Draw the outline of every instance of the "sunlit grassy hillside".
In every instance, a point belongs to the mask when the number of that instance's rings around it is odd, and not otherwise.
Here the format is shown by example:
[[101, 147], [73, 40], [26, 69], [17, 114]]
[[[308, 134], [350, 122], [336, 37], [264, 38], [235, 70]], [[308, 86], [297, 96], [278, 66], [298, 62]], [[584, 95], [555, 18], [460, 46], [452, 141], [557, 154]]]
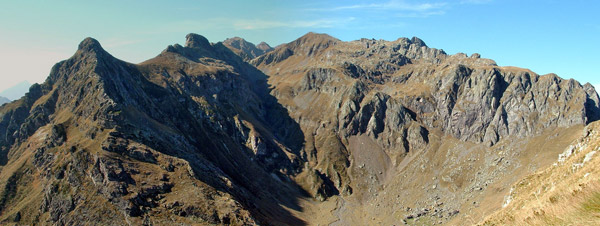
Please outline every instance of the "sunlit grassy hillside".
[[527, 177], [515, 184], [510, 195], [505, 198], [504, 208], [489, 217], [479, 225], [600, 225], [600, 153], [596, 153], [600, 150], [600, 122], [596, 122], [589, 125], [581, 138], [577, 140], [558, 157], [557, 163], [547, 169]]

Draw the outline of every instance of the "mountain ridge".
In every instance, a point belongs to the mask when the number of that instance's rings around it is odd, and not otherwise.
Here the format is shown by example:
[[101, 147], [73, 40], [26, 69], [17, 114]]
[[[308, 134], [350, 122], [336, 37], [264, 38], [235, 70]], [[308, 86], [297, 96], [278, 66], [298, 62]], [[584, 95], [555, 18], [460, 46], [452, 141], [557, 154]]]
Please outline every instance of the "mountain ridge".
[[[257, 47], [239, 39], [215, 43], [198, 34], [188, 34], [184, 45], [170, 45], [156, 57], [138, 64], [127, 63], [112, 56], [94, 39], [86, 37], [72, 57], [55, 65], [45, 83], [33, 85], [24, 98], [0, 107], [1, 182], [2, 187], [0, 219], [4, 222], [70, 224], [99, 222], [107, 224], [154, 224], [191, 223], [247, 225], [300, 225], [337, 222], [341, 224], [398, 223], [435, 217], [446, 224], [463, 218], [462, 212], [474, 206], [464, 200], [483, 198], [470, 187], [486, 189], [488, 185], [502, 191], [519, 178], [510, 175], [523, 165], [541, 167], [549, 165], [549, 160], [517, 157], [523, 155], [550, 156], [565, 146], [571, 135], [599, 117], [597, 93], [593, 87], [552, 75], [540, 76], [525, 70], [497, 66], [492, 60], [462, 54], [448, 55], [442, 50], [427, 47], [425, 42], [415, 37], [388, 41], [363, 39], [345, 43], [326, 34], [308, 33], [298, 39], [252, 57], [241, 46]], [[555, 146], [543, 153], [528, 147], [549, 133], [556, 138]], [[363, 210], [362, 204], [387, 206], [384, 212], [375, 207], [351, 218], [353, 211]], [[491, 165], [493, 157], [507, 164]], [[456, 159], [448, 164], [439, 164], [440, 159]], [[389, 186], [409, 188], [390, 191]], [[113, 218], [102, 218], [101, 213], [112, 214]], [[324, 211], [308, 215], [313, 208]], [[433, 189], [424, 195], [425, 186]], [[239, 40], [240, 47], [231, 44]]]
[[226, 39], [222, 42], [225, 46], [247, 61], [262, 55], [273, 50], [273, 48], [266, 43], [262, 42], [257, 45], [255, 45], [239, 37], [235, 37]]
[[[537, 150], [513, 145], [519, 140], [529, 143], [545, 131], [586, 124], [598, 118], [598, 95], [589, 84], [583, 86], [573, 80], [563, 80], [553, 75], [542, 76], [512, 67], [498, 67], [493, 60], [485, 59], [476, 54], [469, 57], [465, 54], [448, 55], [441, 50], [430, 48], [416, 39], [401, 38], [395, 41], [361, 39], [349, 42], [338, 41], [325, 35], [308, 34], [295, 41], [279, 46], [273, 51], [255, 59], [250, 62], [270, 76], [269, 82], [274, 88], [273, 93], [290, 112], [293, 117], [310, 136], [305, 139], [316, 143], [309, 147], [316, 155], [314, 161], [325, 161], [325, 164], [314, 166], [332, 179], [338, 191], [351, 189], [362, 191], [358, 197], [372, 201], [371, 205], [393, 205], [402, 210], [405, 204], [383, 202], [376, 194], [364, 192], [382, 189], [391, 181], [401, 180], [405, 177], [413, 178], [419, 174], [403, 167], [408, 164], [415, 164], [440, 161], [431, 156], [416, 154], [423, 150], [436, 153], [447, 153], [445, 157], [460, 158], [471, 151], [454, 151], [446, 145], [468, 148], [475, 142], [496, 150], [498, 142], [511, 147], [513, 153], [529, 153]], [[440, 190], [438, 184], [424, 181], [413, 186], [434, 186], [440, 195], [429, 194], [415, 202], [451, 196], [456, 198], [438, 200], [446, 204], [441, 212], [454, 213], [453, 207], [459, 212], [472, 207], [464, 201], [471, 198], [471, 191], [462, 194], [468, 197], [456, 197], [457, 193]], [[467, 176], [458, 181], [469, 181], [477, 189], [485, 181], [486, 186], [493, 182], [511, 178], [503, 172], [516, 170], [516, 165], [477, 172], [484, 176]], [[465, 185], [439, 173], [432, 173], [431, 178], [445, 178], [443, 182], [455, 191]], [[355, 219], [347, 222], [368, 224], [375, 223], [368, 218], [357, 219], [347, 210], [339, 219]], [[489, 167], [484, 160], [497, 155], [490, 153], [484, 155], [478, 154], [474, 165]], [[449, 167], [452, 163], [446, 163], [435, 170], [459, 175], [466, 175]], [[394, 224], [394, 211], [387, 211], [387, 216], [380, 216], [381, 223]], [[536, 164], [531, 159], [513, 160], [523, 165]], [[397, 195], [400, 196], [420, 194], [421, 189], [412, 190]], [[431, 142], [436, 139], [449, 140], [443, 136], [455, 137], [460, 141]], [[422, 215], [427, 213], [408, 211], [407, 216]], [[557, 144], [552, 153], [557, 153], [564, 144]], [[324, 156], [318, 153], [336, 151], [334, 155]], [[341, 167], [326, 162], [345, 162]], [[335, 142], [317, 143], [332, 137]], [[506, 144], [506, 139], [516, 139], [514, 144]], [[447, 203], [462, 203], [460, 209]], [[311, 110], [314, 105], [320, 106], [318, 111]], [[376, 215], [376, 210], [362, 209]], [[426, 205], [420, 204], [419, 208], [431, 209]], [[397, 198], [388, 194], [388, 201]], [[368, 183], [367, 188], [355, 189]], [[304, 45], [310, 39], [318, 40]]]

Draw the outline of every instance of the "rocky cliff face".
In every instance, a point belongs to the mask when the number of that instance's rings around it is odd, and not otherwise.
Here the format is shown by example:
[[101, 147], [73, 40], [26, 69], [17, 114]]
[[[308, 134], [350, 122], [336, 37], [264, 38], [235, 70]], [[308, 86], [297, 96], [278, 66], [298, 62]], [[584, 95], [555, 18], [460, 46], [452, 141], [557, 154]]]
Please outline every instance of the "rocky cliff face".
[[[522, 167], [538, 162], [534, 157], [520, 158], [535, 153], [537, 157], [551, 155], [580, 127], [600, 117], [598, 97], [593, 87], [550, 75], [540, 76], [528, 70], [496, 66], [492, 60], [462, 54], [448, 55], [442, 50], [427, 47], [423, 40], [402, 38], [392, 42], [363, 39], [351, 42], [343, 42], [327, 35], [311, 33], [273, 50], [265, 44], [257, 47], [238, 38], [212, 44], [201, 35], [189, 34], [184, 45], [171, 45], [156, 57], [136, 65], [118, 60], [105, 51], [96, 40], [89, 38], [82, 41], [73, 57], [54, 65], [46, 83], [33, 85], [23, 98], [0, 107], [0, 220], [5, 223], [70, 225], [75, 224], [137, 225], [190, 224], [196, 223], [226, 225], [299, 225], [317, 223], [319, 213], [338, 218], [325, 223], [349, 224], [394, 223], [406, 218], [393, 211], [400, 210], [409, 217], [434, 216], [431, 201], [445, 223], [456, 218], [462, 210], [474, 206], [464, 201], [481, 198], [484, 193], [472, 193], [494, 187], [501, 192]], [[553, 146], [541, 154], [530, 150], [541, 137], [553, 137]], [[328, 211], [306, 215], [315, 205]], [[366, 210], [368, 204], [377, 205], [352, 218], [354, 211]]]
[[[598, 119], [599, 98], [590, 84], [583, 86], [573, 80], [563, 80], [553, 74], [540, 76], [528, 70], [496, 66], [492, 60], [480, 58], [477, 53], [468, 58], [465, 54], [449, 55], [440, 50], [427, 47], [423, 41], [417, 38], [408, 39], [404, 38], [389, 42], [363, 39], [351, 42], [342, 42], [327, 35], [310, 33], [251, 62], [271, 76], [270, 80], [275, 88], [273, 93], [289, 110], [302, 126], [313, 127], [323, 124], [344, 143], [349, 137], [364, 134], [369, 135], [385, 150], [397, 150], [393, 152], [408, 152], [412, 143], [426, 144], [428, 130], [437, 129], [460, 140], [491, 145], [508, 136], [525, 137], [535, 135], [550, 127], [566, 127], [588, 123]], [[419, 124], [420, 129], [414, 129], [413, 123]], [[313, 111], [316, 106], [325, 110]], [[410, 142], [411, 137], [418, 139]]]
[[[293, 175], [299, 166], [298, 149], [302, 144], [300, 132], [286, 113], [268, 93], [264, 74], [247, 64], [221, 44], [212, 45], [202, 36], [189, 34], [185, 46], [171, 45], [157, 57], [139, 65], [133, 65], [116, 59], [102, 49], [99, 43], [92, 39], [84, 39], [74, 57], [57, 64], [44, 84], [33, 86], [26, 97], [3, 107], [1, 117], [3, 165], [2, 175], [9, 178], [5, 185], [2, 212], [5, 221], [37, 223], [47, 222], [60, 225], [99, 223], [112, 225], [133, 224], [167, 224], [177, 222], [221, 224], [292, 223], [296, 221], [281, 206], [295, 206], [293, 197], [301, 193], [289, 182], [288, 175]], [[114, 217], [106, 218], [107, 213]]]
[[[445, 153], [446, 157], [467, 155], [443, 146], [449, 143], [458, 147], [479, 146], [483, 149], [496, 149], [499, 142], [516, 141], [510, 145], [517, 152], [528, 152], [527, 148], [515, 146], [517, 140], [532, 140], [546, 131], [584, 125], [599, 118], [599, 98], [591, 84], [582, 85], [573, 80], [564, 80], [553, 74], [540, 76], [526, 69], [497, 66], [494, 61], [482, 58], [477, 53], [469, 57], [464, 54], [448, 55], [442, 50], [430, 48], [419, 38], [401, 38], [395, 41], [369, 40], [365, 39], [349, 42], [344, 42], [324, 34], [309, 33], [295, 41], [278, 47], [273, 51], [250, 61], [269, 76], [269, 83], [274, 87], [273, 94], [287, 109], [303, 130], [307, 141], [305, 148], [310, 169], [315, 169], [331, 180], [333, 194], [349, 195], [352, 191], [377, 195], [377, 191], [388, 191], [385, 187], [397, 181], [415, 178], [406, 167], [414, 166], [425, 169], [436, 157], [425, 157], [423, 152]], [[491, 175], [465, 176], [474, 187], [478, 187], [477, 177], [486, 177], [486, 185], [503, 177]], [[451, 203], [465, 203], [463, 196], [447, 201]], [[438, 166], [434, 171], [451, 171], [450, 166]], [[437, 197], [431, 196], [415, 200], [416, 203]], [[517, 164], [527, 165], [535, 160], [525, 160]], [[438, 195], [456, 195], [456, 192], [442, 192]], [[439, 178], [439, 173], [433, 173], [432, 178]], [[374, 197], [373, 204], [382, 202]], [[464, 169], [453, 173], [465, 174]], [[492, 158], [485, 154], [480, 159]], [[515, 171], [518, 166], [507, 168]], [[451, 178], [444, 181], [454, 183]], [[456, 190], [464, 185], [458, 184]], [[417, 185], [430, 184], [426, 182]]]

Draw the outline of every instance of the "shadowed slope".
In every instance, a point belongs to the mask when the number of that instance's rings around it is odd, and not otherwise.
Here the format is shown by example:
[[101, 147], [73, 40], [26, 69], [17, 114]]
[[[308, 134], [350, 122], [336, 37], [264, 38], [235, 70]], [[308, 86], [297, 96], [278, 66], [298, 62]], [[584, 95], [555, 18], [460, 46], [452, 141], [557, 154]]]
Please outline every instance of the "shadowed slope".
[[133, 225], [204, 224], [211, 225], [304, 225], [309, 224], [362, 225], [455, 223], [476, 221], [499, 208], [511, 185], [527, 174], [549, 166], [557, 154], [581, 133], [583, 126], [600, 117], [598, 94], [591, 85], [562, 79], [553, 74], [540, 76], [526, 69], [497, 66], [493, 60], [462, 54], [448, 55], [442, 50], [429, 47], [419, 38], [400, 38], [394, 41], [363, 39], [345, 43], [326, 34], [311, 33], [252, 59], [243, 59], [239, 51], [251, 45], [237, 39], [212, 44], [202, 35], [188, 34], [184, 46], [174, 43], [156, 57], [137, 65], [118, 60], [105, 51], [95, 39], [83, 40], [74, 56], [55, 65], [45, 83], [33, 85], [26, 97], [0, 107], [0, 220], [4, 223], [70, 225], [74, 224]]
[[[286, 120], [285, 111], [278, 108], [273, 98], [269, 100], [265, 77], [226, 49], [212, 46], [202, 36], [191, 34], [187, 36], [186, 47], [178, 47], [177, 52], [170, 52], [171, 47], [158, 57], [139, 66], [119, 61], [103, 50], [96, 40], [90, 38], [83, 40], [73, 58], [56, 64], [45, 84], [34, 86], [26, 98], [1, 108], [4, 117], [0, 124], [6, 138], [2, 142], [3, 152], [7, 157], [0, 175], [6, 183], [2, 200], [3, 219], [34, 223], [48, 220], [60, 224], [99, 222], [114, 224], [129, 222], [136, 224], [161, 224], [177, 222], [203, 222], [213, 224], [303, 224], [280, 206], [300, 210], [294, 201], [301, 192], [287, 177], [296, 171], [300, 160], [285, 143], [292, 142], [295, 148], [302, 143], [293, 143], [300, 132], [294, 132], [293, 120]], [[282, 123], [287, 133], [281, 134], [278, 125], [270, 122]], [[111, 214], [114, 218], [104, 218], [102, 214]], [[26, 118], [15, 118], [19, 112]], [[253, 75], [241, 74], [252, 71]], [[273, 115], [277, 122], [268, 118]]]

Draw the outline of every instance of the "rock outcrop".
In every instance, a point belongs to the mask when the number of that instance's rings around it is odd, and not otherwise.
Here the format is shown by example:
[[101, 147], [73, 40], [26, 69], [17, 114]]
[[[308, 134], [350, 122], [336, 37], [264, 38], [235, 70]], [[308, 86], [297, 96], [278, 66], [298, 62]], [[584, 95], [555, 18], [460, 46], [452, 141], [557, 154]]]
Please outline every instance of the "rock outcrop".
[[[11, 175], [15, 178], [3, 202], [3, 214], [21, 212], [20, 222], [52, 222], [60, 225], [65, 224], [97, 222], [104, 224], [165, 224], [177, 222], [203, 222], [211, 224], [271, 224], [300, 222], [280, 206], [294, 206], [294, 197], [302, 193], [290, 183], [289, 177], [297, 172], [299, 163], [298, 149], [301, 145], [301, 132], [266, 89], [266, 76], [220, 44], [211, 44], [201, 35], [189, 34], [184, 47], [179, 45], [170, 46], [157, 57], [138, 65], [134, 65], [118, 60], [105, 51], [96, 40], [89, 38], [82, 41], [73, 57], [55, 65], [45, 83], [33, 86], [28, 94], [22, 99], [2, 107], [0, 126], [2, 131], [3, 175]], [[24, 204], [18, 205], [26, 197], [37, 197]], [[39, 184], [41, 190], [30, 189], [34, 184]], [[111, 218], [101, 217], [105, 214], [111, 214]], [[20, 166], [11, 172], [15, 164]]]
[[[415, 37], [388, 41], [363, 39], [350, 42], [343, 42], [324, 34], [310, 33], [294, 41], [280, 46], [273, 51], [255, 59], [251, 62], [271, 77], [269, 81], [274, 87], [273, 93], [290, 112], [311, 140], [318, 140], [333, 136], [347, 153], [354, 152], [350, 140], [356, 136], [366, 135], [395, 162], [399, 162], [407, 152], [424, 149], [428, 146], [428, 133], [432, 130], [439, 130], [459, 140], [492, 145], [507, 137], [532, 137], [549, 128], [584, 125], [598, 118], [598, 96], [589, 84], [582, 85], [573, 80], [564, 80], [552, 74], [541, 76], [524, 69], [496, 66], [494, 61], [475, 55], [468, 57], [464, 54], [448, 55], [442, 50], [430, 48], [421, 40]], [[325, 173], [327, 177], [349, 179], [344, 169]], [[350, 161], [352, 154], [344, 155], [335, 154], [335, 161]], [[337, 189], [346, 189], [347, 182], [339, 182]], [[308, 153], [331, 152], [328, 148], [323, 150], [313, 150]], [[366, 147], [354, 147], [355, 151]]]
[[[326, 34], [309, 34], [273, 49], [264, 43], [255, 46], [238, 37], [214, 44], [201, 35], [188, 34], [184, 45], [172, 44], [154, 58], [139, 64], [126, 63], [112, 56], [94, 39], [86, 38], [72, 57], [55, 65], [45, 83], [33, 85], [22, 99], [0, 106], [0, 220], [4, 223], [70, 225], [74, 224], [137, 225], [189, 224], [236, 225], [304, 225], [315, 219], [303, 217], [304, 206], [335, 202], [335, 209], [316, 213], [337, 216], [337, 224], [399, 223], [397, 209], [412, 220], [424, 217], [438, 217], [445, 222], [459, 218], [465, 209], [478, 205], [464, 200], [478, 200], [489, 186], [501, 192], [505, 183], [516, 180], [522, 166], [543, 167], [546, 161], [532, 158], [532, 147], [547, 137], [553, 138], [545, 153], [535, 153], [536, 158], [551, 155], [580, 127], [600, 118], [599, 99], [592, 85], [562, 79], [553, 74], [540, 76], [526, 69], [499, 66], [477, 54], [448, 55], [442, 50], [429, 47], [419, 38], [403, 38], [393, 41], [363, 39], [346, 43]], [[359, 219], [351, 213], [361, 209], [366, 217]]]

